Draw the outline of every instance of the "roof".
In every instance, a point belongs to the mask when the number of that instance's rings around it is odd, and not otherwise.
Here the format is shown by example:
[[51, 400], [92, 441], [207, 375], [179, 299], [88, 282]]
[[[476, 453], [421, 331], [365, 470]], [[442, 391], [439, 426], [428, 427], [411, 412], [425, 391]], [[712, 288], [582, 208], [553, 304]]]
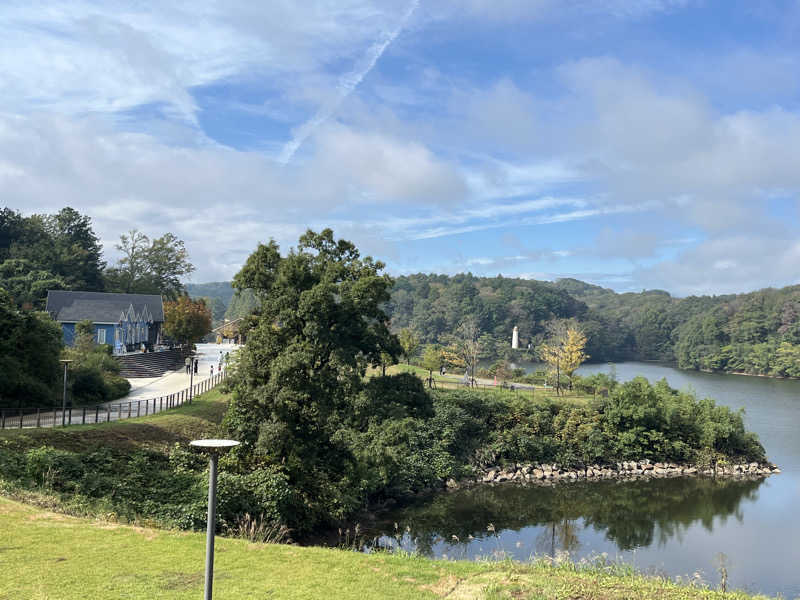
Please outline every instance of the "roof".
[[212, 329], [212, 332], [217, 332], [221, 331], [227, 327], [237, 325], [238, 330], [238, 323], [243, 320], [243, 316], [230, 321], [227, 320], [215, 328]]
[[164, 322], [163, 302], [161, 295], [108, 293], [75, 291], [58, 291], [48, 290], [46, 310], [56, 321], [69, 323], [82, 321], [87, 319], [95, 323], [116, 323], [133, 308], [133, 312], [137, 315], [145, 314], [152, 317], [153, 322]]

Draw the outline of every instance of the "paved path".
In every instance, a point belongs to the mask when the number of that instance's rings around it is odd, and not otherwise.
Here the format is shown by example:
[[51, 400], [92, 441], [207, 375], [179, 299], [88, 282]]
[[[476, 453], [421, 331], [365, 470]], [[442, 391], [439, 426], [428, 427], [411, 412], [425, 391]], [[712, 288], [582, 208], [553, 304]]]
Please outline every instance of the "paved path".
[[[131, 384], [131, 390], [125, 397], [112, 401], [106, 404], [114, 404], [136, 400], [150, 399], [176, 393], [189, 387], [190, 377], [183, 368], [177, 371], [171, 371], [158, 378], [129, 378], [128, 380]], [[193, 382], [197, 383], [206, 379], [210, 376], [210, 368], [213, 363], [215, 375], [217, 372], [221, 350], [223, 357], [226, 352], [232, 353], [242, 346], [231, 344], [222, 344], [210, 343], [196, 345], [199, 360], [198, 373], [193, 376]]]
[[[75, 407], [63, 413], [59, 410], [22, 409], [18, 410], [14, 409], [0, 411], [0, 427], [17, 428], [53, 427], [63, 424], [86, 424], [120, 420], [130, 417], [155, 413], [181, 404], [187, 400], [190, 381], [189, 375], [182, 368], [157, 378], [129, 378], [132, 388], [127, 396], [109, 402], [89, 407]], [[221, 349], [223, 353], [236, 351], [241, 347], [229, 344], [197, 344], [197, 355], [199, 359], [198, 373], [192, 377], [196, 393], [200, 393], [205, 389], [209, 389], [221, 381], [218, 371]], [[209, 382], [212, 363], [214, 367], [215, 381]], [[207, 381], [205, 386], [199, 385]]]

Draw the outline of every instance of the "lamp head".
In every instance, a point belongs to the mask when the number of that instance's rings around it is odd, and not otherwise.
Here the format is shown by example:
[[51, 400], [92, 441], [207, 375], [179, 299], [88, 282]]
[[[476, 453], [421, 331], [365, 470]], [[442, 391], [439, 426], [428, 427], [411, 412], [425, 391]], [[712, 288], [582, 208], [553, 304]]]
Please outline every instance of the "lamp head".
[[191, 441], [189, 445], [206, 452], [220, 454], [229, 450], [236, 446], [240, 445], [240, 442], [234, 440], [218, 439], [202, 439]]

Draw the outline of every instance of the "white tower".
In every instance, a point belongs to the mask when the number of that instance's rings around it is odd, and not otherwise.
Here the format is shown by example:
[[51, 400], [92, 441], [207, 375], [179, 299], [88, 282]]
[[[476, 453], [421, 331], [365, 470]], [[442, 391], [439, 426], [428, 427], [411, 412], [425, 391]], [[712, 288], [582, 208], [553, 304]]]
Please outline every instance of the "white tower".
[[519, 342], [518, 327], [514, 325], [512, 336], [512, 349], [518, 349], [519, 347]]

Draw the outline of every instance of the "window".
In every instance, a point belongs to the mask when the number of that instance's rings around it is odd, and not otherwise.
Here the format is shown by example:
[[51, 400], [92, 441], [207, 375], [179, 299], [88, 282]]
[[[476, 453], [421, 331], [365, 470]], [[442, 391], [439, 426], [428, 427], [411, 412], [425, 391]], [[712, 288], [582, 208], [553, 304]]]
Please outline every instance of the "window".
[[100, 344], [105, 344], [106, 342], [106, 330], [103, 328], [101, 328], [97, 330], [97, 343]]

